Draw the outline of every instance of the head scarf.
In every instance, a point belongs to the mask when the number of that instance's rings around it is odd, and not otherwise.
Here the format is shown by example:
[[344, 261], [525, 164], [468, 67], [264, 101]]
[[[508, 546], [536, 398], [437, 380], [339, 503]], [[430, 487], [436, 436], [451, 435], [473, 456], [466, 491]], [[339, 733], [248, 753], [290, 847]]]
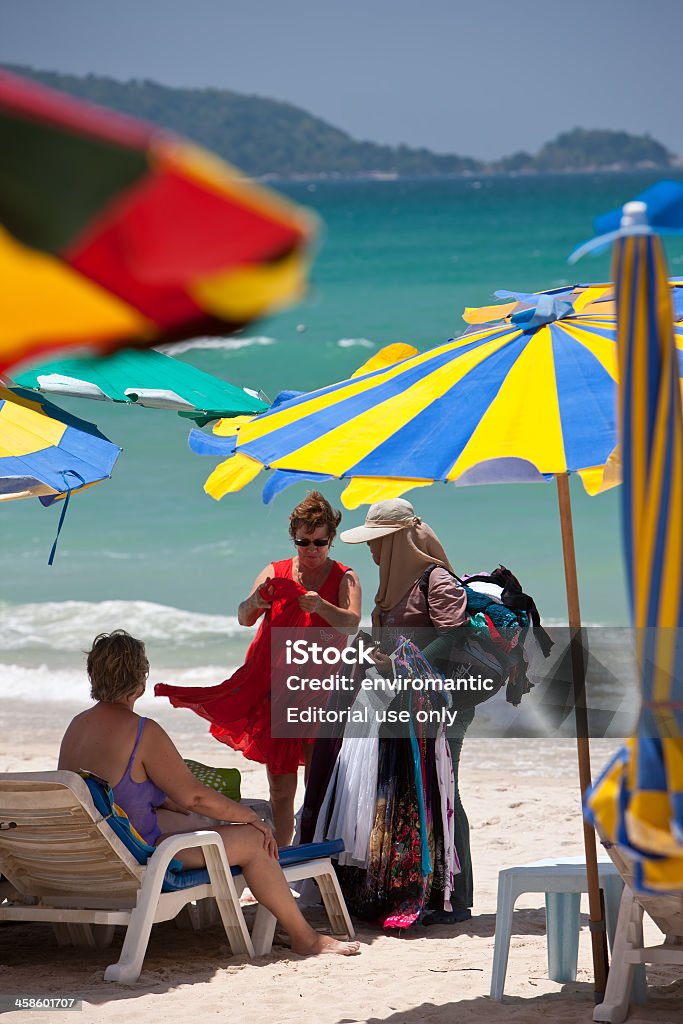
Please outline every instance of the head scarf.
[[437, 565], [454, 571], [440, 542], [430, 527], [418, 520], [417, 524], [384, 536], [378, 539], [380, 544], [379, 587], [375, 597], [375, 606], [372, 617], [373, 624], [378, 626], [381, 613], [387, 613], [397, 605], [421, 576], [428, 566]]

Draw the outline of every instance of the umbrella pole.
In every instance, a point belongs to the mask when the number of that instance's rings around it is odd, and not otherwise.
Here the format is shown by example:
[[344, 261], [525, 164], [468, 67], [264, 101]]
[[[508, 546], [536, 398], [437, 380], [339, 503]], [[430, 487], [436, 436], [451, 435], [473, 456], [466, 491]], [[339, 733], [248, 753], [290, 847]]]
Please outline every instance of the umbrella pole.
[[[591, 784], [591, 771], [585, 684], [585, 663], [581, 640], [581, 621], [568, 474], [556, 474], [566, 585], [574, 696], [579, 776], [582, 798]], [[600, 891], [595, 832], [582, 815], [589, 903], [589, 925], [591, 934], [594, 976], [594, 992], [596, 1004], [603, 1001], [608, 969], [607, 945], [603, 906]]]

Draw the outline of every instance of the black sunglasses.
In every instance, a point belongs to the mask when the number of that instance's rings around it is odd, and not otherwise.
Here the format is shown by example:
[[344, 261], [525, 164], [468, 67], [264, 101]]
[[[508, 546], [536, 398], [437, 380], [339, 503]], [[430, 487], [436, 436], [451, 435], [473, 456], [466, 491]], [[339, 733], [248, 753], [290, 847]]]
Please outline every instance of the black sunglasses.
[[307, 547], [312, 544], [316, 547], [320, 548], [330, 545], [330, 538], [322, 539], [314, 539], [312, 540], [307, 538], [301, 539], [296, 538], [294, 541], [295, 545], [299, 547]]

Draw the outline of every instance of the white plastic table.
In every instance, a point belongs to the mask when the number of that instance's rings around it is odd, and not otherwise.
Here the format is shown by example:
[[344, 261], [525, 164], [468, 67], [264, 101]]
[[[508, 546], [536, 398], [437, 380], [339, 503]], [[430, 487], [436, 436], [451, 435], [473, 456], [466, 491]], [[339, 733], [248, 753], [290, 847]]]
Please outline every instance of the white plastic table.
[[[580, 918], [580, 895], [588, 891], [585, 861], [582, 857], [540, 860], [529, 864], [504, 869], [499, 872], [495, 941], [490, 993], [491, 999], [502, 1001], [506, 976], [515, 902], [519, 895], [530, 892], [541, 892], [545, 893], [549, 976], [552, 981], [567, 982], [576, 980]], [[605, 914], [608, 939], [612, 948], [623, 887], [623, 882], [611, 860], [602, 857], [598, 862], [600, 885], [604, 893]], [[634, 1002], [645, 1002], [646, 996], [645, 971], [641, 968], [634, 981]]]

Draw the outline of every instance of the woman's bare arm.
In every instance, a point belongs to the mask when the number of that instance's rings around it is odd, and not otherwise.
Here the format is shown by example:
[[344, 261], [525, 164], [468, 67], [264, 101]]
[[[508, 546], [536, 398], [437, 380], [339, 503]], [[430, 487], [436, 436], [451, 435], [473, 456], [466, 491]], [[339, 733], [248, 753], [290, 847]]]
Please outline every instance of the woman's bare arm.
[[192, 775], [171, 739], [159, 724], [148, 718], [146, 722], [140, 749], [143, 766], [149, 778], [167, 794], [170, 799], [186, 811], [195, 812], [232, 823], [262, 824], [254, 811], [202, 784]]
[[269, 603], [263, 600], [258, 593], [258, 588], [274, 576], [274, 568], [271, 562], [257, 577], [249, 596], [239, 604], [237, 616], [240, 625], [247, 626], [253, 626], [260, 617], [269, 606]]

